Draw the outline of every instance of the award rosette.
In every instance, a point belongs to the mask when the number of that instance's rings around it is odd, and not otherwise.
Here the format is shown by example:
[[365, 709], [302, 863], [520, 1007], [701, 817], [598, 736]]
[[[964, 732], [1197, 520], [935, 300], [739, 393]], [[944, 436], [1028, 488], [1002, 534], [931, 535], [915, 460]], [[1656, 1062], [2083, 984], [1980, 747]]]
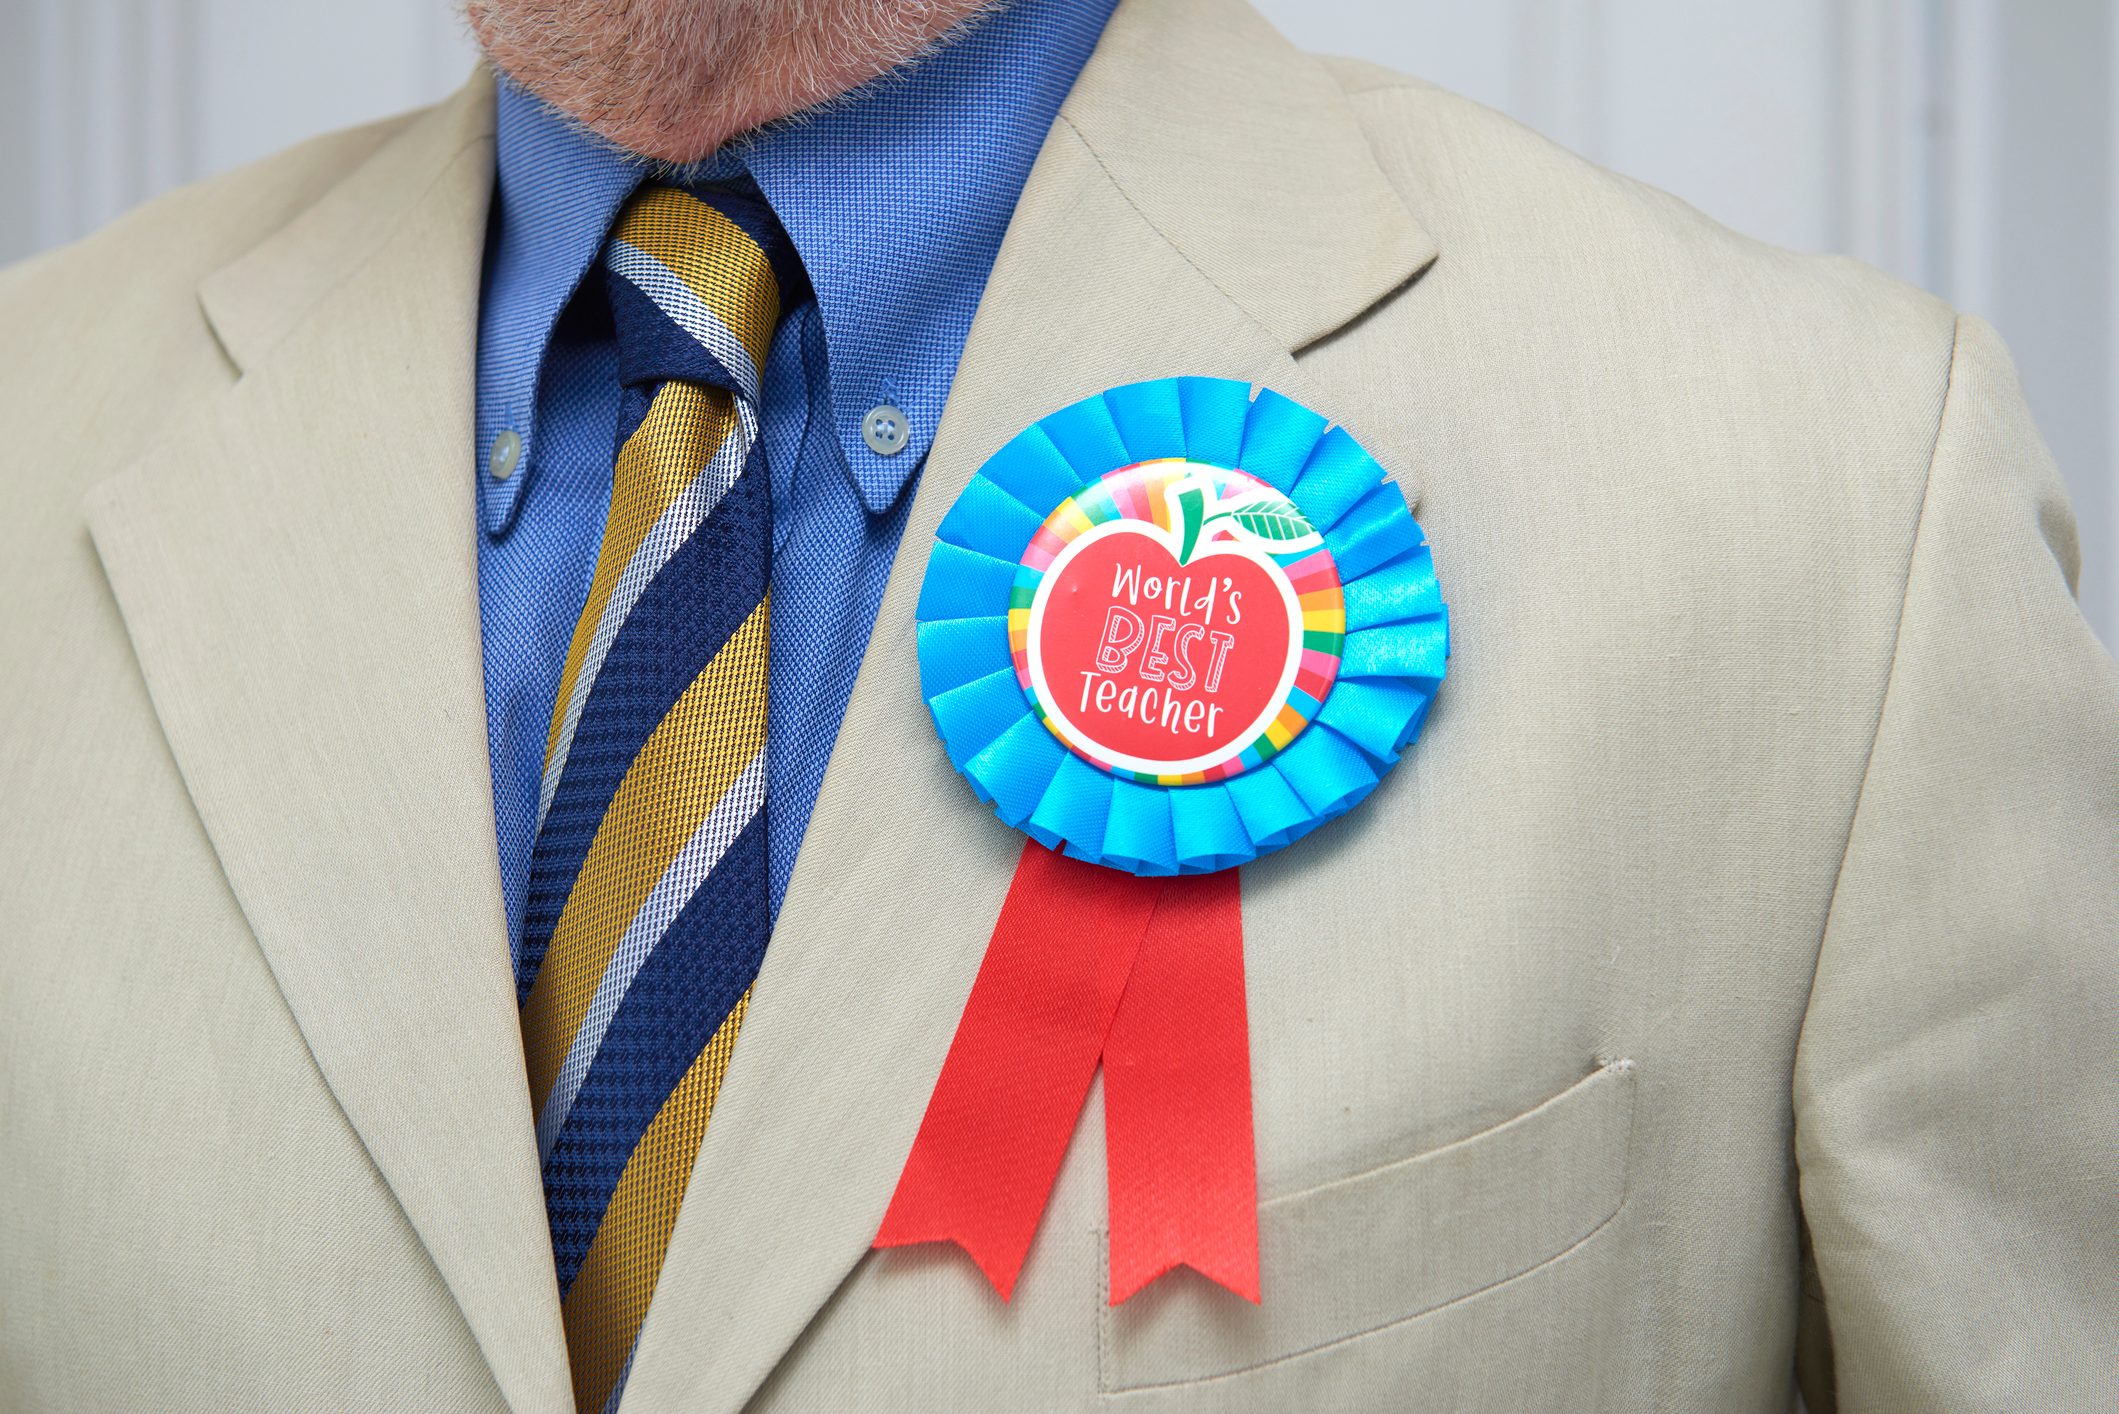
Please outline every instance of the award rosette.
[[1005, 1299], [1011, 1292], [1098, 1065], [1104, 1072], [1112, 1304], [1182, 1263], [1255, 1302], [1261, 1296], [1238, 866], [1286, 845], [1363, 800], [1417, 734], [1445, 671], [1448, 620], [1428, 549], [1400, 491], [1350, 433], [1290, 399], [1231, 380], [1177, 377], [1113, 388], [1034, 422], [987, 461], [940, 524], [917, 609], [921, 687], [950, 761], [1002, 820], [1029, 836], [963, 1017], [875, 1245], [952, 1239], [968, 1251]]

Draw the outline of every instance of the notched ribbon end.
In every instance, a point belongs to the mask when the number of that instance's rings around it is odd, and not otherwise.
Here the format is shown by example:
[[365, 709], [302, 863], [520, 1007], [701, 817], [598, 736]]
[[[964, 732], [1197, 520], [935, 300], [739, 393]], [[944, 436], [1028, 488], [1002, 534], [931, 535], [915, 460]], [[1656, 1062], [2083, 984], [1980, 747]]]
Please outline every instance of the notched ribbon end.
[[871, 1245], [874, 1250], [895, 1249], [933, 1243], [948, 1244], [963, 1252], [978, 1268], [1004, 1303], [1010, 1302], [1026, 1254], [1018, 1253], [1011, 1256], [984, 1251], [958, 1235], [951, 1233], [909, 1231], [887, 1219]]
[[1180, 1267], [1185, 1267], [1254, 1305], [1262, 1304], [1258, 1258], [1254, 1248], [1247, 1259], [1236, 1254], [1233, 1261], [1196, 1260], [1177, 1258], [1162, 1260], [1159, 1265], [1143, 1266], [1122, 1272], [1115, 1261], [1112, 1268], [1109, 1303], [1113, 1308], [1119, 1306], [1150, 1284]]

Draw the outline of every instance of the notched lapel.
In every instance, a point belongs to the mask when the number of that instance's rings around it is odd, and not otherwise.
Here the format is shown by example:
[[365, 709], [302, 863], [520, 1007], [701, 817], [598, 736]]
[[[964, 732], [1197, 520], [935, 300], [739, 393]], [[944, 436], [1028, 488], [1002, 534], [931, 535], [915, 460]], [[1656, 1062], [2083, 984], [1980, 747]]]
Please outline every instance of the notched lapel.
[[[869, 1247], [896, 1183], [1012, 874], [1021, 838], [998, 822], [948, 766], [919, 694], [913, 615], [928, 551], [941, 518], [983, 459], [1033, 419], [1110, 385], [1182, 372], [1242, 378], [1330, 408], [1290, 355], [1409, 280], [1435, 256], [1431, 243], [1389, 190], [1329, 78], [1243, 6], [1219, 0], [1137, 0], [1122, 7], [1041, 153], [980, 306], [733, 1061], [698, 1160], [628, 1378], [628, 1409], [736, 1410], [744, 1404]], [[1278, 117], [1283, 150], [1308, 156], [1261, 186], [1256, 156], [1213, 126], [1236, 104]], [[1168, 183], [1181, 180], [1192, 204], [1168, 200]], [[1230, 72], [1251, 76], [1248, 91], [1225, 90]], [[1290, 250], [1290, 229], [1314, 244]]]
[[485, 209], [491, 174], [491, 83], [477, 78], [457, 99], [409, 125], [292, 226], [208, 282], [204, 302], [243, 377], [150, 456], [92, 491], [86, 514], [168, 740], [225, 872], [323, 1076], [447, 1282], [512, 1408], [572, 1408], [529, 1106], [496, 860], [483, 707], [471, 475], [472, 360]]

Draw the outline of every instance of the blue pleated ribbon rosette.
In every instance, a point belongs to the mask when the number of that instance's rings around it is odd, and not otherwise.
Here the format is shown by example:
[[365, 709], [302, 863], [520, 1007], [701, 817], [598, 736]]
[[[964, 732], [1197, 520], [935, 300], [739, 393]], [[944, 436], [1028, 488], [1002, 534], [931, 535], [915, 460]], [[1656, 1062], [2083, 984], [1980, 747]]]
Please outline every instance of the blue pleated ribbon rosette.
[[[922, 691], [951, 762], [1005, 823], [1074, 858], [1144, 876], [1206, 873], [1238, 866], [1296, 840], [1364, 800], [1416, 736], [1443, 677], [1449, 648], [1446, 610], [1426, 543], [1399, 489], [1348, 432], [1288, 397], [1231, 380], [1184, 376], [1117, 387], [1068, 406], [1027, 427], [983, 464], [939, 526], [917, 610]], [[1328, 552], [1343, 602], [1343, 640], [1330, 632], [1330, 614], [1309, 615], [1312, 661], [1336, 667], [1317, 698], [1298, 689], [1285, 720], [1298, 723], [1290, 740], [1279, 729], [1203, 780], [1101, 768], [1068, 746], [1022, 675], [1024, 586], [1036, 583], [1034, 542], [1058, 514], [1078, 522], [1116, 513], [1098, 484], [1119, 470], [1167, 460], [1228, 469], [1237, 481], [1262, 483], [1297, 506]]]

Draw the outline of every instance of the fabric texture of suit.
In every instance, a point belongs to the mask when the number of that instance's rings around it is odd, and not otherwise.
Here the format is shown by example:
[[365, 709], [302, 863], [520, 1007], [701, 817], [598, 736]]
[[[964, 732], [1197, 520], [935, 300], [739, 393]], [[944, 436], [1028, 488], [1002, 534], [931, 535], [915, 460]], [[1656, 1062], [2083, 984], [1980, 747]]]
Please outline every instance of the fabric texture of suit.
[[[2109, 1409], [2114, 1328], [2119, 684], [2070, 597], [2078, 557], [2070, 513], [1993, 331], [1855, 264], [1764, 248], [1461, 99], [1365, 65], [1300, 56], [1238, 0], [1125, 0], [1049, 136], [986, 290], [691, 1189], [637, 1348], [625, 1409], [1785, 1409], [1802, 1366], [1813, 1409]], [[492, 152], [489, 78], [434, 110], [321, 140], [163, 201], [0, 282], [0, 1330], [0, 1404], [12, 1409], [344, 1407], [565, 1410], [569, 1391], [495, 863], [475, 592], [471, 357]], [[1093, 1095], [1012, 1305], [952, 1249], [869, 1252], [1005, 890], [1020, 841], [979, 806], [929, 738], [913, 657], [913, 608], [933, 528], [980, 461], [1026, 422], [1103, 386], [1181, 372], [1264, 382], [1344, 423], [1395, 473], [1433, 543], [1456, 643], [1449, 678], [1419, 745], [1359, 812], [1243, 873], [1265, 1292], [1256, 1309], [1180, 1272], [1114, 1311], [1104, 1304], [1101, 1102]]]

